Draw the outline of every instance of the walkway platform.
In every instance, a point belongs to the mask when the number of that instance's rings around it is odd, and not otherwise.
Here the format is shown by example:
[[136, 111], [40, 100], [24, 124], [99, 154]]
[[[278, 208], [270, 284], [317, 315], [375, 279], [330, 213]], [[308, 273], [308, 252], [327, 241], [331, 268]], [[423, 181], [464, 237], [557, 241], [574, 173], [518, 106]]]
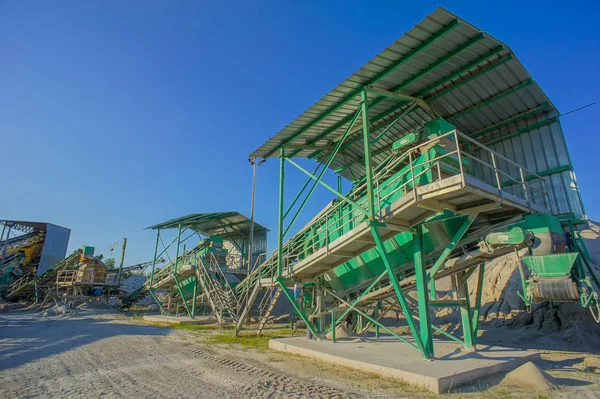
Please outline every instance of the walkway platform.
[[[152, 289], [166, 289], [172, 287], [176, 285], [176, 281], [172, 273], [166, 273], [158, 278], [158, 279], [153, 282]], [[190, 277], [196, 274], [196, 266], [192, 265], [181, 265], [177, 271], [177, 281], [181, 282]]]
[[177, 316], [155, 315], [145, 315], [142, 320], [155, 323], [161, 323], [176, 324], [180, 325], [185, 324], [196, 324], [203, 325], [216, 324], [217, 320], [213, 317], [207, 316], [196, 316], [193, 320], [187, 316]]
[[461, 385], [473, 383], [477, 380], [499, 373], [508, 372], [529, 361], [540, 360], [540, 354], [535, 351], [492, 346], [478, 345], [478, 352], [464, 351], [459, 343], [435, 340], [436, 359], [432, 361], [422, 359], [418, 351], [392, 337], [383, 336], [376, 340], [368, 340], [359, 342], [341, 341], [334, 343], [327, 341], [313, 341], [298, 337], [275, 339], [269, 340], [269, 349], [301, 355], [398, 380], [427, 389], [437, 394], [446, 393]]
[[[448, 208], [459, 214], [477, 213], [480, 217], [492, 219], [505, 218], [519, 214], [525, 214], [531, 211], [543, 212], [548, 211], [521, 198], [503, 191], [469, 175], [464, 175], [464, 180], [458, 175], [418, 187], [415, 193], [406, 194], [381, 211], [381, 219], [387, 226], [377, 228], [384, 242], [402, 231], [410, 231], [412, 226], [422, 222], [429, 217]], [[283, 277], [312, 279], [340, 265], [372, 248], [376, 245], [368, 222], [362, 222], [353, 229], [319, 249], [293, 266], [292, 270], [287, 270]]]

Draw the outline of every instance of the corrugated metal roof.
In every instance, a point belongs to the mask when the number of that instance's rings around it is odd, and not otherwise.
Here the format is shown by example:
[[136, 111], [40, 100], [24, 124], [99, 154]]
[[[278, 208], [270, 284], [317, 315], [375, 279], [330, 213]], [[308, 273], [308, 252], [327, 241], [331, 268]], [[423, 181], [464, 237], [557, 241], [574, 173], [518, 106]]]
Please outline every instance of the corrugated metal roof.
[[47, 231], [47, 226], [52, 225], [67, 229], [65, 227], [46, 222], [30, 221], [8, 220], [0, 220], [0, 225], [10, 226], [14, 229], [25, 232], [38, 231]]
[[[148, 227], [146, 229], [164, 229], [177, 228], [181, 225], [181, 228], [188, 228], [206, 236], [217, 235], [227, 238], [241, 236], [246, 236], [249, 234], [251, 221], [248, 217], [236, 211], [222, 212], [202, 213], [192, 214], [177, 218]], [[255, 221], [254, 228], [256, 233], [269, 230]]]
[[[315, 104], [250, 155], [254, 157], [278, 157], [280, 148], [285, 143], [285, 156], [302, 158], [313, 157], [318, 149], [331, 148], [334, 139], [343, 134], [360, 105], [360, 90], [364, 85], [424, 99], [437, 112], [455, 125], [463, 133], [482, 139], [510, 132], [504, 127], [516, 125], [519, 120], [544, 114], [558, 115], [556, 109], [545, 94], [506, 45], [443, 8], [439, 8]], [[427, 111], [417, 107], [372, 146], [374, 165], [381, 163], [389, 153], [393, 142], [411, 131], [419, 128], [434, 117]], [[353, 165], [340, 173], [351, 180], [364, 175], [362, 130], [350, 135], [329, 168], [336, 169], [348, 164]], [[398, 99], [370, 95], [369, 118], [371, 122], [371, 134], [374, 138], [387, 124], [408, 108], [409, 104]]]

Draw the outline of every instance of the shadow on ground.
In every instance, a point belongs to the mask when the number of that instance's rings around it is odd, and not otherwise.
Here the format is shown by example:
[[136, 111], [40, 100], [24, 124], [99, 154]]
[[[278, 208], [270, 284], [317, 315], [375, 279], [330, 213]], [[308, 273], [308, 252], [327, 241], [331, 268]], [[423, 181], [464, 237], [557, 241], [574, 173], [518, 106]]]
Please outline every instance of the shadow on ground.
[[17, 312], [0, 315], [0, 371], [18, 367], [24, 364], [85, 346], [90, 343], [114, 336], [165, 336], [169, 330], [148, 326], [127, 324], [99, 319], [85, 318], [81, 319], [77, 318], [71, 319], [59, 318], [43, 319], [38, 312]]

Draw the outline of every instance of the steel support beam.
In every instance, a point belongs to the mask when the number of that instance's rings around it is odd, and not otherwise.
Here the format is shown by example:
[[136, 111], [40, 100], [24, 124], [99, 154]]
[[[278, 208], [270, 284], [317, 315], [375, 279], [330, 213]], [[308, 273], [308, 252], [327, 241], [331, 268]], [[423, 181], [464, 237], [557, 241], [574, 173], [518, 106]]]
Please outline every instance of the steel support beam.
[[478, 110], [504, 98], [512, 94], [533, 84], [534, 83], [532, 79], [529, 79], [524, 82], [503, 92], [496, 94], [485, 100], [481, 102], [452, 115], [446, 118], [447, 120], [456, 119], [462, 117]]
[[472, 313], [473, 343], [474, 347], [476, 347], [478, 335], [479, 319], [482, 302], [482, 296], [484, 284], [485, 267], [485, 263], [482, 263], [479, 267], [479, 273], [477, 283], [476, 297], [475, 302], [475, 306]]
[[[380, 276], [376, 278], [362, 294], [356, 299], [352, 302], [352, 306], [357, 306], [368, 293], [387, 275], [387, 271], [384, 271]], [[340, 322], [345, 319], [345, 317], [349, 314], [352, 309], [351, 305], [342, 313], [343, 314], [334, 321], [333, 325], [337, 325]], [[331, 332], [331, 329], [326, 332], [328, 333]]]
[[454, 235], [446, 247], [442, 252], [434, 264], [429, 271], [429, 278], [433, 280], [437, 272], [447, 259], [458, 243], [461, 240], [477, 217], [477, 214], [472, 214], [467, 216], [464, 222]]
[[428, 359], [434, 357], [433, 337], [431, 325], [428, 289], [428, 277], [426, 269], [425, 255], [423, 247], [423, 224], [415, 226], [415, 231], [413, 235], [413, 245], [414, 263], [418, 303], [419, 331], [423, 347], [423, 351]]
[[479, 136], [492, 132], [508, 125], [512, 124], [536, 114], [541, 112], [551, 107], [551, 103], [547, 102], [536, 107], [524, 112], [514, 116], [506, 120], [496, 123], [484, 128], [470, 134], [470, 137], [474, 139]]
[[513, 55], [508, 54], [497, 61], [477, 71], [457, 82], [453, 85], [447, 88], [440, 92], [436, 93], [429, 97], [427, 97], [427, 101], [433, 101], [453, 91], [474, 80], [484, 75], [500, 66], [513, 59]]
[[370, 131], [368, 113], [368, 96], [367, 91], [364, 87], [361, 96], [361, 104], [363, 128], [364, 151], [367, 197], [367, 203], [368, 215], [371, 220], [374, 220], [375, 216], [374, 195], [373, 176], [371, 164], [371, 146]]
[[418, 97], [422, 97], [437, 88], [452, 81], [455, 78], [469, 71], [475, 67], [487, 61], [491, 58], [500, 54], [504, 50], [504, 46], [500, 45], [480, 57], [476, 60], [457, 70], [449, 75], [444, 77], [421, 90], [414, 96]]
[[[348, 203], [354, 207], [359, 211], [364, 214], [368, 215], [367, 211], [355, 202], [350, 199], [346, 196], [339, 192], [335, 189], [322, 181], [319, 181], [319, 184], [326, 188], [340, 198]], [[313, 179], [317, 180], [317, 177], [313, 176], [307, 171], [298, 164], [290, 159], [286, 160], [293, 165], [298, 169]]]
[[312, 324], [304, 314], [298, 306], [285, 285], [283, 278], [277, 277], [277, 282], [285, 296], [287, 297], [295, 311], [298, 316], [304, 321], [307, 326], [307, 328], [317, 340], [321, 339], [315, 330]]
[[466, 349], [472, 349], [474, 345], [473, 333], [474, 331], [473, 327], [471, 309], [470, 305], [468, 283], [467, 279], [464, 279], [464, 281], [458, 281], [458, 277], [456, 274], [454, 277], [457, 281], [456, 285], [457, 287], [457, 293], [459, 298], [465, 298], [464, 306], [460, 307], [463, 333], [464, 344]]
[[[370, 123], [373, 124], [405, 107], [407, 104], [406, 102], [402, 102], [377, 115], [370, 118]], [[345, 150], [347, 148], [353, 144], [357, 142], [362, 140], [362, 135], [360, 135], [355, 138], [349, 140], [342, 146], [341, 151]], [[311, 159], [316, 157], [325, 151], [325, 149], [320, 149], [310, 154], [307, 158]], [[377, 104], [385, 99], [385, 97], [380, 97], [373, 100], [368, 106], [373, 107]], [[371, 130], [374, 132], [378, 130], [382, 127], [387, 125], [387, 122], [380, 123], [382, 124], [372, 126]], [[353, 129], [349, 135], [352, 135], [357, 132]]]
[[419, 350], [424, 358], [428, 358], [429, 357], [422, 341], [421, 336], [418, 332], [409, 306], [403, 291], [394, 272], [393, 267], [386, 251], [382, 240], [376, 227], [377, 223], [371, 222], [370, 228], [375, 241], [377, 250], [384, 264], [391, 283], [393, 287], [402, 310], [406, 317], [409, 328], [417, 344]]
[[350, 307], [350, 308], [361, 316], [365, 318], [375, 325], [379, 326], [392, 335], [407, 344], [415, 348], [415, 349], [419, 349], [418, 347], [393, 331], [370, 316], [364, 312], [329, 290], [325, 290], [340, 302]]
[[485, 38], [485, 34], [481, 32], [464, 44], [460, 46], [435, 62], [411, 77], [411, 78], [403, 82], [399, 85], [394, 88], [393, 91], [401, 90], [407, 87], [411, 84], [418, 80], [439, 67], [475, 44], [479, 42]]
[[[309, 180], [313, 177], [314, 182], [300, 206], [298, 210], [285, 230], [283, 236], [285, 237], [297, 219], [299, 215], [306, 205], [310, 197], [318, 185], [321, 181], [324, 175], [340, 149], [349, 133], [352, 128], [357, 120], [360, 114], [361, 113], [357, 112], [351, 123], [338, 143], [333, 151], [329, 156], [329, 158], [325, 164], [323, 168], [316, 179], [314, 175], [309, 175]], [[365, 119], [365, 115], [363, 110], [363, 122]], [[287, 213], [287, 211], [284, 215], [284, 219]]]
[[278, 225], [278, 242], [277, 255], [278, 253], [277, 265], [278, 277], [282, 277], [283, 265], [283, 255], [284, 233], [284, 192], [285, 170], [285, 149], [282, 145], [280, 152], [280, 179], [279, 198], [278, 202], [279, 206]]

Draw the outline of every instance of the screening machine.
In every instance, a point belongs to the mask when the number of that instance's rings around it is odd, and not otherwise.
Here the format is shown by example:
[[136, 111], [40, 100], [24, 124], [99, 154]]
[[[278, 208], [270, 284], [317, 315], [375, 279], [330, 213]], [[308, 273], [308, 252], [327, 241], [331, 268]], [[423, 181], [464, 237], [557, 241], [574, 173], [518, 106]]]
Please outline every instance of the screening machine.
[[[344, 324], [356, 332], [382, 329], [417, 349], [426, 358], [434, 358], [434, 331], [473, 349], [476, 344], [486, 261], [511, 253], [523, 256], [521, 297], [528, 306], [537, 301], [577, 301], [597, 313], [598, 301], [591, 279], [598, 285], [576, 227], [587, 223], [556, 110], [507, 46], [442, 8], [438, 9], [249, 156], [280, 159], [279, 215], [277, 251], [234, 288], [236, 295], [250, 298], [237, 319], [236, 332], [247, 322], [253, 302], [266, 290], [279, 290], [286, 296], [314, 339], [335, 338], [336, 325]], [[334, 194], [335, 199], [292, 237], [286, 238], [318, 185]], [[454, 336], [432, 324], [430, 315], [433, 308], [459, 307], [462, 317], [462, 336]], [[290, 165], [308, 177], [297, 195], [286, 202], [286, 165]], [[402, 336], [380, 321], [391, 310], [403, 312], [411, 336]], [[453, 298], [438, 298], [435, 285], [442, 278], [452, 279]], [[312, 173], [294, 158], [306, 158], [318, 161]], [[337, 185], [326, 182], [328, 169], [338, 175]], [[351, 191], [343, 193], [343, 177], [353, 182]], [[469, 295], [469, 284], [476, 284], [474, 297]]]
[[[208, 213], [194, 214], [171, 220], [149, 227], [157, 232], [156, 250], [152, 267], [151, 277], [146, 284], [123, 299], [121, 307], [126, 309], [149, 293], [159, 305], [163, 313], [178, 313], [182, 307], [190, 318], [194, 318], [197, 313], [209, 313], [214, 315], [220, 325], [229, 321], [235, 321], [237, 317], [238, 299], [234, 292], [234, 288], [248, 273], [257, 262], [257, 255], [266, 251], [266, 238], [268, 230], [256, 222], [252, 227], [252, 221], [238, 212], [216, 212]], [[164, 256], [169, 257], [168, 252], [170, 248], [174, 248], [175, 256], [168, 264], [161, 268], [156, 267], [159, 259]], [[166, 231], [177, 229], [177, 236], [168, 244], [164, 245], [162, 238]], [[187, 241], [201, 239], [190, 251], [186, 249]], [[251, 242], [249, 235], [252, 228], [255, 233]], [[162, 244], [162, 251], [158, 252]]]

